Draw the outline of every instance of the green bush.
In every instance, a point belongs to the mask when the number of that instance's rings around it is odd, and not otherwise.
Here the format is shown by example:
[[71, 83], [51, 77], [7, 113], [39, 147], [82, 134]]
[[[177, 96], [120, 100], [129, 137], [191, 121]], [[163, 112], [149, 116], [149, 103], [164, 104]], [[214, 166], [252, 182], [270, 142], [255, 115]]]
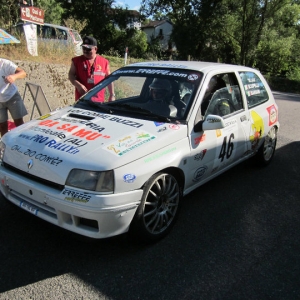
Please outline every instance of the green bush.
[[287, 79], [288, 78], [278, 77], [273, 77], [266, 75], [265, 76], [265, 77], [270, 87], [273, 91], [287, 92], [292, 93], [300, 93], [300, 81]]

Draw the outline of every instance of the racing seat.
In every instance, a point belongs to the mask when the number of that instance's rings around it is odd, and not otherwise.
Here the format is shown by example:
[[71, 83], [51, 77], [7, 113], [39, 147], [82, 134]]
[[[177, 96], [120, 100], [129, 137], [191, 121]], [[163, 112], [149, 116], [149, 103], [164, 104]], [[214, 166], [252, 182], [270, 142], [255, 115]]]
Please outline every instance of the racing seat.
[[228, 91], [227, 87], [225, 88], [219, 89], [219, 90], [215, 92], [210, 101], [207, 109], [205, 115], [212, 114], [223, 116], [227, 115], [237, 110], [234, 105], [232, 101], [232, 98]]
[[208, 108], [209, 105], [210, 107], [210, 103], [212, 100], [214, 95], [217, 91], [226, 87], [226, 83], [225, 82], [222, 78], [217, 75], [216, 75], [211, 78], [206, 91], [204, 97], [202, 101], [201, 107], [202, 115], [205, 115]]

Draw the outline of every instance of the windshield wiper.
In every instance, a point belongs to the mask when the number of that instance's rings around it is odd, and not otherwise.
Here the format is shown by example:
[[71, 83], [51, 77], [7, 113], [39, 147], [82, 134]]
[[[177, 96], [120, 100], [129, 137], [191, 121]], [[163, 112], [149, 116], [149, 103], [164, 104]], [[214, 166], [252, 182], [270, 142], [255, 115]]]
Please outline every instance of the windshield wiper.
[[142, 112], [152, 113], [152, 111], [148, 109], [143, 108], [139, 106], [131, 105], [133, 104], [124, 103], [110, 102], [109, 105], [112, 106], [119, 108], [120, 107], [125, 108], [131, 110]]
[[115, 112], [105, 104], [104, 104], [101, 102], [94, 102], [90, 100], [85, 103], [87, 103], [92, 106], [99, 108], [101, 108], [99, 109], [107, 113], [112, 114]]
[[122, 103], [110, 102], [109, 104], [110, 106], [114, 106], [116, 109], [120, 108], [124, 108], [132, 112], [136, 112], [141, 114], [144, 115], [152, 117], [161, 121], [170, 122], [171, 122], [171, 119], [167, 117], [156, 113], [151, 110], [137, 106], [126, 103]]

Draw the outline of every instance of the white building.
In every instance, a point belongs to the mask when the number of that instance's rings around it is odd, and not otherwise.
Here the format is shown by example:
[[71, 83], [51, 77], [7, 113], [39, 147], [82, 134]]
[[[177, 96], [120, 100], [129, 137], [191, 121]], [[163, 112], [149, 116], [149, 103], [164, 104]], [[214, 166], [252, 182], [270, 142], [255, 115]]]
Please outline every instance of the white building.
[[141, 26], [141, 30], [142, 30], [146, 33], [147, 37], [147, 40], [150, 44], [151, 40], [151, 39], [155, 39], [157, 38], [160, 40], [161, 48], [166, 51], [169, 47], [169, 42], [171, 34], [173, 29], [173, 25], [171, 21], [167, 20], [162, 20], [160, 21], [151, 21], [147, 24]]

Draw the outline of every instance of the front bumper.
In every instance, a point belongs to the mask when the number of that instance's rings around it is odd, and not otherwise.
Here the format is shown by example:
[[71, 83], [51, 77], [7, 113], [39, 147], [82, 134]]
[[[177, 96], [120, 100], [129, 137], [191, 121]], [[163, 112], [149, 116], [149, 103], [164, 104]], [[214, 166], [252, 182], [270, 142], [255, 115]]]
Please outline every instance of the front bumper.
[[34, 181], [19, 175], [12, 171], [0, 166], [0, 191], [9, 201], [42, 219], [58, 226], [79, 234], [89, 237], [98, 239], [112, 236], [127, 232], [136, 210], [141, 201], [143, 190], [135, 190], [117, 194], [111, 194], [101, 195], [77, 189], [72, 189], [72, 195], [85, 195], [85, 198], [75, 197], [69, 197], [70, 191], [66, 194], [66, 190], [62, 191]]

